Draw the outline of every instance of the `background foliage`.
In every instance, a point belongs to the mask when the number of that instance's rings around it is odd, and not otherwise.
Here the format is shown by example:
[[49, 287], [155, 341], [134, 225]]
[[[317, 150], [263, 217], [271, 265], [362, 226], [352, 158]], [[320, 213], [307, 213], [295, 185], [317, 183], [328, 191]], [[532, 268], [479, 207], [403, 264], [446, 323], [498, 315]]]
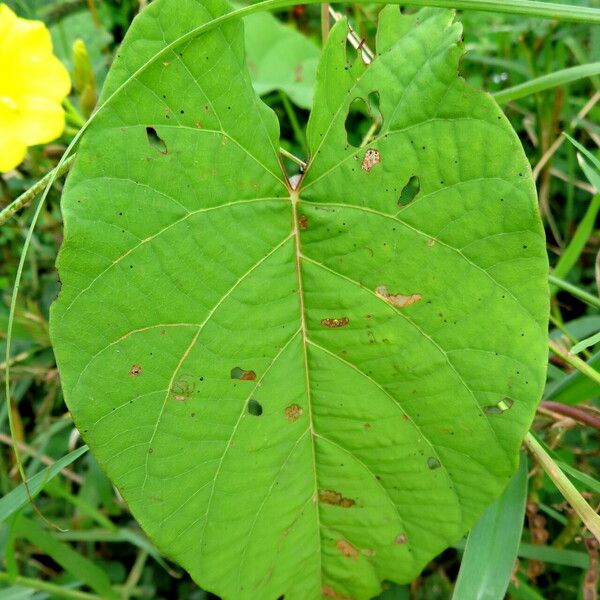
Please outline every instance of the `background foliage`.
[[[546, 226], [548, 252], [555, 275], [569, 284], [553, 285], [553, 320], [550, 337], [560, 350], [549, 354], [548, 385], [534, 428], [560, 462], [583, 473], [573, 480], [592, 506], [597, 506], [600, 485], [593, 477], [600, 463], [597, 432], [600, 421], [598, 386], [560, 357], [568, 347], [600, 331], [596, 263], [600, 242], [597, 218], [600, 202], [592, 187], [594, 172], [590, 159], [585, 167], [592, 184], [580, 167], [575, 146], [560, 135], [564, 131], [597, 156], [600, 143], [600, 76], [596, 75], [509, 101], [503, 107], [521, 139], [537, 177], [540, 205]], [[9, 492], [19, 483], [8, 434], [6, 404], [0, 390], [0, 494], [0, 548], [4, 560], [0, 598], [97, 597], [108, 598], [207, 598], [178, 568], [166, 563], [145, 539], [123, 503], [88, 452], [45, 485], [35, 502], [43, 517], [27, 504], [19, 513], [7, 509], [7, 500], [19, 504]], [[19, 297], [13, 352], [14, 411], [28, 478], [80, 445], [63, 401], [48, 335], [48, 308], [60, 288], [53, 262], [61, 241], [60, 184], [54, 188], [35, 233]], [[569, 67], [586, 64], [600, 57], [600, 27], [480, 13], [463, 13], [467, 50], [461, 72], [472, 85], [496, 92]], [[509, 592], [511, 598], [596, 598], [598, 548], [584, 540], [580, 522], [542, 471], [530, 460], [525, 526]], [[304, 125], [307, 121], [312, 69], [316, 63], [321, 33], [319, 6], [296, 7], [273, 18], [265, 14], [247, 24], [248, 61], [258, 90], [280, 118], [285, 149], [300, 157], [305, 156]], [[74, 73], [73, 44], [78, 37], [86, 43], [98, 90], [126, 29], [145, 2], [136, 0], [64, 1], [21, 0], [7, 3], [23, 17], [43, 19], [51, 29], [56, 53]], [[54, 167], [93, 104], [94, 90], [78, 85], [70, 99], [67, 128], [63, 138], [47, 146], [32, 148], [24, 165], [0, 178], [0, 209]], [[450, 599], [465, 543], [440, 555], [410, 587], [391, 586], [382, 598]], [[0, 228], [0, 349], [3, 357], [9, 299], [31, 210], [25, 210]], [[349, 16], [358, 34], [372, 44], [379, 6], [336, 5]], [[358, 109], [351, 124], [358, 139], [365, 135], [371, 122]], [[593, 366], [600, 364], [600, 345], [591, 345], [578, 355]], [[31, 581], [6, 581], [17, 572]], [[580, 1], [580, 5], [600, 7], [600, 1]], [[276, 58], [285, 55], [286, 69]]]

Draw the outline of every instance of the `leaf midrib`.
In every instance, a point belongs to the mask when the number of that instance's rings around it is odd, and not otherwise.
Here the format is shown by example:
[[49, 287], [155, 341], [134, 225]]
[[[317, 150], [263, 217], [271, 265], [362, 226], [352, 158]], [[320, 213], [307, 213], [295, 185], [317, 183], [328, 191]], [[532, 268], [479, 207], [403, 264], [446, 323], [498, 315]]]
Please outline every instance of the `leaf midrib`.
[[318, 541], [319, 570], [321, 582], [323, 579], [321, 524], [318, 496], [317, 465], [315, 436], [308, 358], [308, 335], [306, 323], [304, 291], [303, 284], [301, 260], [302, 254], [301, 248], [298, 206], [300, 201], [299, 190], [290, 190], [290, 197], [292, 212], [292, 233], [295, 239], [295, 254], [294, 258], [297, 277], [300, 323], [300, 328], [302, 340], [307, 406], [309, 425], [309, 431], [311, 439], [311, 449], [313, 465], [313, 476], [314, 484], [313, 501], [315, 506], [316, 526], [316, 533]]

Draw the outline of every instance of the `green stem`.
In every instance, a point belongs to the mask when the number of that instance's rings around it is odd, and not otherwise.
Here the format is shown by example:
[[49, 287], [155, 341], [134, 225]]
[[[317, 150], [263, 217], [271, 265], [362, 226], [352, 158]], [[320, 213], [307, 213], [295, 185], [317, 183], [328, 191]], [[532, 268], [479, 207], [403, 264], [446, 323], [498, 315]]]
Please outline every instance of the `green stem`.
[[140, 550], [137, 556], [126, 582], [121, 590], [121, 595], [124, 600], [129, 600], [135, 589], [142, 575], [142, 573], [148, 557], [148, 553], [144, 550]]
[[52, 595], [64, 598], [79, 600], [102, 600], [101, 596], [75, 590], [70, 590], [54, 584], [45, 581], [18, 576], [12, 577], [8, 574], [4, 572], [0, 572], [0, 582], [4, 582], [50, 593]]
[[308, 154], [305, 136], [301, 128], [294, 109], [288, 97], [283, 91], [279, 91], [280, 98], [293, 130], [295, 139], [302, 149], [304, 153]]
[[561, 493], [597, 540], [600, 541], [600, 518], [584, 499], [576, 488], [544, 449], [534, 436], [529, 431], [524, 440], [524, 444], [539, 463]]
[[600, 10], [592, 8], [560, 4], [553, 4], [548, 2], [520, 0], [405, 0], [399, 4], [415, 6], [427, 6], [500, 13], [529, 16], [575, 22], [600, 23]]
[[549, 277], [549, 282], [577, 297], [591, 306], [600, 309], [600, 298], [591, 294], [564, 280], [550, 274]]
[[361, 148], [367, 145], [372, 139], [376, 133], [380, 125], [379, 119], [375, 119], [361, 142], [360, 146]]
[[70, 123], [78, 128], [82, 128], [85, 123], [85, 118], [79, 113], [75, 107], [67, 97], [63, 101], [63, 106], [65, 110], [66, 118]]
[[564, 69], [530, 80], [526, 82], [503, 90], [494, 94], [496, 101], [501, 104], [515, 100], [575, 81], [600, 74], [600, 62], [596, 62]]
[[304, 171], [307, 167], [307, 164], [303, 161], [291, 153], [286, 150], [282, 147], [281, 148], [280, 146], [279, 151], [281, 155], [287, 158], [296, 164], [298, 164]]
[[589, 378], [591, 380], [600, 385], [600, 373], [593, 368], [587, 363], [577, 356], [570, 353], [564, 350], [557, 344], [550, 339], [548, 343], [550, 350], [557, 356]]
[[0, 211], [0, 227], [17, 212], [29, 204], [45, 187], [54, 176], [54, 180], [68, 171], [76, 155], [72, 155], [60, 165], [46, 175], [22, 194], [10, 204]]

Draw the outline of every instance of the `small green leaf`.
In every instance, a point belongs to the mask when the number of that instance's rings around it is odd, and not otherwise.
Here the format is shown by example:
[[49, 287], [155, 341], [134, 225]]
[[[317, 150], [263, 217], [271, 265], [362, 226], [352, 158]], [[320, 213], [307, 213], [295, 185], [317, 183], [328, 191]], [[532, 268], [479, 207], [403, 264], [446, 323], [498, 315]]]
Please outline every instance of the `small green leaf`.
[[575, 354], [579, 353], [599, 343], [600, 343], [600, 332], [599, 332], [581, 341], [576, 344], [571, 348], [571, 353]]
[[[532, 420], [545, 381], [548, 266], [533, 182], [519, 140], [493, 100], [457, 78], [461, 31], [448, 10], [427, 10], [405, 17], [393, 6], [381, 11], [377, 56], [368, 68], [346, 45], [347, 24], [342, 20], [332, 30], [321, 59], [307, 139], [310, 152], [306, 173], [296, 186], [280, 168], [278, 120], [256, 95], [245, 60], [242, 23], [233, 22], [164, 52], [172, 41], [230, 11], [223, 0], [156, 0], [136, 19], [110, 72], [100, 103], [122, 88], [96, 116], [83, 140], [62, 201], [66, 236], [58, 264], [63, 288], [51, 314], [51, 330], [67, 404], [84, 438], [158, 548], [184, 566], [202, 587], [227, 598], [372, 598], [385, 580], [408, 582], [438, 553], [469, 529], [487, 505], [499, 495], [516, 469], [519, 445]], [[361, 149], [348, 144], [345, 122], [353, 100], [374, 98], [383, 120], [374, 140]], [[400, 206], [402, 191], [414, 176], [419, 178], [419, 193]], [[162, 142], [160, 152], [147, 136], [150, 127]]]

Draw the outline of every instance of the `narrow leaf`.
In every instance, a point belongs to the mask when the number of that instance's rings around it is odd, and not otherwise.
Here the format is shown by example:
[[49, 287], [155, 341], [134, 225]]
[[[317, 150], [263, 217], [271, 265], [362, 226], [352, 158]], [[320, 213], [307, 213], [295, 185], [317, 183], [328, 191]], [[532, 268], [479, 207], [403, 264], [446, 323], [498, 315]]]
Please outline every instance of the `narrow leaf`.
[[497, 102], [501, 104], [509, 102], [534, 94], [567, 84], [584, 78], [588, 78], [600, 74], [600, 62], [590, 63], [591, 64], [580, 65], [556, 71], [540, 77], [529, 80], [521, 84], [496, 92], [494, 96]]
[[[68, 466], [88, 450], [88, 446], [82, 446], [63, 457], [51, 466], [45, 468], [28, 480], [28, 488], [31, 496], [35, 496], [43, 487], [48, 482], [58, 475], [60, 471]], [[4, 521], [9, 517], [28, 503], [29, 499], [26, 486], [22, 484], [12, 490], [0, 500], [0, 522]]]
[[466, 545], [453, 595], [453, 600], [460, 600], [468, 598], [474, 600], [502, 600], [505, 596], [516, 559], [523, 528], [527, 493], [527, 457], [522, 455], [519, 469], [499, 499], [484, 512], [469, 534]]
[[[596, 221], [600, 208], [600, 194], [596, 194], [592, 199], [569, 244], [562, 254], [553, 271], [554, 276], [561, 278], [565, 278], [578, 261], [596, 226]], [[575, 353], [581, 352], [576, 350]]]
[[571, 352], [575, 354], [579, 353], [600, 343], [600, 332], [599, 332], [581, 341], [576, 344], [571, 348]]
[[44, 530], [34, 521], [21, 516], [18, 521], [17, 527], [19, 534], [59, 564], [73, 577], [83, 582], [107, 600], [119, 600], [120, 596], [112, 587], [106, 573], [97, 565], [72, 548], [67, 544], [56, 539], [51, 533]]

